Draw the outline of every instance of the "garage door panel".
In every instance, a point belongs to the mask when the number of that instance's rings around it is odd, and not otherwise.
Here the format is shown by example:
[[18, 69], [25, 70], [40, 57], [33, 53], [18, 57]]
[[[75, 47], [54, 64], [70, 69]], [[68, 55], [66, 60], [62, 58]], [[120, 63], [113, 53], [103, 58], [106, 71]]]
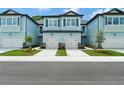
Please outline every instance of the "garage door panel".
[[110, 39], [106, 39], [103, 45], [103, 48], [124, 48], [124, 39], [119, 39], [117, 38], [113, 39], [115, 38], [112, 39], [111, 37]]
[[20, 49], [23, 45], [23, 43], [21, 39], [14, 38], [16, 39], [9, 38], [5, 38], [3, 39], [4, 38], [0, 39], [0, 47], [6, 47], [4, 48], [11, 47], [9, 48], [14, 47], [20, 47]]
[[48, 38], [46, 43], [46, 47], [49, 48], [57, 48], [58, 46], [58, 40], [56, 38], [50, 37], [52, 38]]
[[69, 37], [66, 39], [65, 46], [67, 48], [78, 48], [78, 42], [76, 41], [79, 41], [75, 38]]

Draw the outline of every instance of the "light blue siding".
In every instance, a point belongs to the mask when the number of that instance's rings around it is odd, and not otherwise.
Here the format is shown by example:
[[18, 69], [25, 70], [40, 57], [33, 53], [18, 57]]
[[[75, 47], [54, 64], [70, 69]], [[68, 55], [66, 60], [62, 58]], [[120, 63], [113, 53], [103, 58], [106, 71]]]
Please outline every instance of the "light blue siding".
[[32, 41], [33, 45], [37, 45], [38, 43], [38, 34], [39, 28], [38, 30], [38, 25], [33, 22], [33, 21], [28, 18], [27, 19], [27, 29], [26, 33], [27, 31], [27, 36], [32, 36], [33, 42]]
[[92, 22], [87, 25], [87, 33], [88, 37], [87, 35], [88, 43], [91, 47], [92, 46], [96, 45], [95, 40], [96, 42], [96, 33], [97, 33], [99, 28], [98, 27], [98, 18], [99, 17], [95, 18]]

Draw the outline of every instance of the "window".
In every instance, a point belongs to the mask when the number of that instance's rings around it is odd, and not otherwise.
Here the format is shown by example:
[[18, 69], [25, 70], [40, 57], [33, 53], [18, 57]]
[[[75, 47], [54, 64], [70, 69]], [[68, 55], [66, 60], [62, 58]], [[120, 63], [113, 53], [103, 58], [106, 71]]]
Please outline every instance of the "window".
[[85, 32], [85, 26], [82, 27], [82, 32]]
[[6, 18], [1, 18], [1, 25], [6, 25]]
[[107, 20], [108, 18], [108, 25], [111, 25], [112, 23], [112, 17], [108, 17]]
[[71, 25], [74, 26], [75, 26], [75, 19], [72, 19], [71, 21]]
[[47, 18], [45, 24], [47, 28], [48, 26], [48, 20]]
[[113, 17], [113, 25], [115, 25], [119, 24], [119, 18], [117, 17]]
[[120, 17], [120, 24], [124, 24], [124, 17]]
[[67, 26], [70, 26], [70, 19], [67, 19]]
[[57, 20], [54, 20], [54, 26], [57, 26]]
[[7, 25], [12, 25], [12, 18], [7, 18]]
[[17, 18], [13, 18], [13, 25], [17, 25]]
[[49, 20], [49, 26], [52, 26], [52, 20]]
[[19, 18], [18, 19], [16, 18], [1, 18], [1, 25], [19, 25], [19, 22], [18, 24], [19, 20], [18, 20]]
[[105, 17], [105, 25], [107, 25], [107, 17]]
[[76, 22], [76, 26], [79, 26], [79, 21], [77, 17]]
[[63, 19], [63, 26], [66, 26], [66, 19]]
[[40, 27], [40, 32], [42, 32], [42, 27]]
[[58, 19], [58, 27], [60, 27], [60, 19]]

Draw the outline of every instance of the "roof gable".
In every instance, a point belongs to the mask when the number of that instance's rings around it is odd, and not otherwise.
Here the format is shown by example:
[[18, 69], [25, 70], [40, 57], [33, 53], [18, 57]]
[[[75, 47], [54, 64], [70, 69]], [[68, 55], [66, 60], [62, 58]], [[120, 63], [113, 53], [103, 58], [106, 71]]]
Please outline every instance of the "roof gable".
[[88, 24], [93, 21], [93, 20], [99, 16], [106, 15], [124, 15], [124, 12], [123, 11], [116, 8], [114, 8], [109, 11], [105, 13], [97, 14], [91, 19], [86, 23]]
[[116, 8], [113, 8], [113, 9], [103, 14], [120, 14], [124, 13], [124, 12]]
[[1, 13], [1, 15], [24, 15], [22, 14], [21, 14], [11, 9], [9, 9]]
[[66, 16], [66, 15], [69, 16], [69, 15], [72, 16], [78, 15], [79, 17], [79, 14], [71, 10], [71, 11], [66, 12], [68, 13], [62, 14]]

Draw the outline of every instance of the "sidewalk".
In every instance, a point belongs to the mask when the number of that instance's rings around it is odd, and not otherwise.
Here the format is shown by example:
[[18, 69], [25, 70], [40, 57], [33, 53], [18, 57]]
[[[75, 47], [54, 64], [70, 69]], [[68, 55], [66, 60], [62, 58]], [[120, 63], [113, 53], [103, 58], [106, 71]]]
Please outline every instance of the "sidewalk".
[[124, 62], [124, 57], [104, 57], [106, 56], [102, 57], [94, 57], [88, 56], [90, 57], [86, 56], [88, 57], [68, 57], [70, 56], [64, 57], [58, 57], [54, 56], [52, 57], [38, 56], [40, 57], [36, 56], [31, 57], [27, 56], [29, 57], [23, 56], [19, 56], [15, 57], [0, 57], [0, 62]]

